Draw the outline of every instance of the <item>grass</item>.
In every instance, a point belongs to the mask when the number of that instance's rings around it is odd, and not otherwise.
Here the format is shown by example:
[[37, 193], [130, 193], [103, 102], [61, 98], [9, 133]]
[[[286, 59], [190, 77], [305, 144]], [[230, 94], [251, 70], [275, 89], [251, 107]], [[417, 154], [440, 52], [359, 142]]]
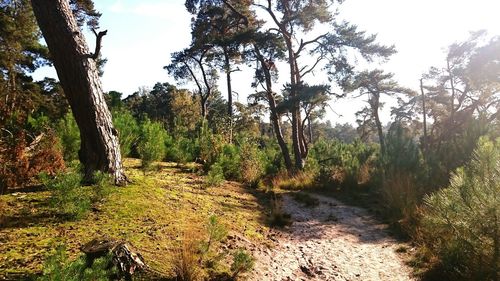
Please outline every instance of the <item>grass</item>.
[[217, 216], [221, 224], [227, 226], [230, 233], [235, 232], [256, 243], [262, 242], [269, 228], [264, 224], [266, 211], [263, 195], [253, 194], [237, 183], [227, 182], [219, 187], [203, 187], [204, 181], [202, 177], [191, 173], [186, 173], [182, 166], [172, 163], [159, 163], [157, 171], [144, 175], [140, 169], [140, 160], [126, 158], [125, 165], [127, 174], [133, 183], [125, 187], [115, 188], [104, 202], [95, 203], [90, 213], [78, 221], [69, 221], [53, 212], [49, 206], [50, 192], [46, 191], [27, 193], [16, 193], [0, 196], [0, 279], [22, 279], [41, 272], [44, 260], [58, 244], [65, 244], [72, 259], [80, 254], [79, 247], [96, 237], [107, 236], [131, 242], [144, 257], [147, 263], [154, 269], [164, 273], [169, 277], [175, 277], [171, 261], [182, 244], [182, 234], [188, 227], [202, 232], [208, 218], [213, 215]]

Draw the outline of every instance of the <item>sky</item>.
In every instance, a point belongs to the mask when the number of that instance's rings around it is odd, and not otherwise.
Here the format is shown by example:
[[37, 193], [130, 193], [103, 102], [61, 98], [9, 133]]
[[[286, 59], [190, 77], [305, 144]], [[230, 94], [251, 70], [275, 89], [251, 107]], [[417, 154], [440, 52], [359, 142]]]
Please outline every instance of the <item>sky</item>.
[[[370, 68], [380, 68], [395, 73], [395, 79], [402, 85], [417, 90], [420, 77], [432, 66], [442, 66], [444, 62], [446, 47], [455, 42], [466, 40], [471, 31], [486, 29], [490, 35], [500, 35], [500, 18], [497, 13], [500, 9], [500, 0], [347, 0], [341, 5], [339, 17], [352, 23], [371, 34], [377, 34], [378, 42], [388, 45], [395, 45], [398, 52], [387, 63], [363, 66]], [[116, 90], [128, 96], [142, 87], [151, 87], [157, 82], [176, 83], [163, 68], [170, 63], [170, 54], [188, 46], [190, 42], [190, 28], [191, 16], [185, 9], [183, 0], [100, 0], [95, 2], [96, 7], [102, 14], [100, 22], [101, 29], [109, 31], [103, 39], [101, 52], [108, 61], [105, 66], [102, 80], [104, 91]], [[326, 118], [335, 123], [354, 123], [356, 111], [360, 109], [365, 101], [361, 99], [346, 98], [342, 100], [332, 100]], [[246, 95], [251, 93], [251, 70], [235, 72], [233, 87], [239, 94], [235, 99], [240, 102], [246, 102]], [[47, 76], [56, 77], [54, 69], [44, 68], [33, 73], [36, 80]], [[388, 104], [382, 114], [382, 120], [387, 123], [390, 119], [389, 114], [390, 101], [386, 100]], [[95, 38], [87, 32], [87, 41], [92, 51]], [[225, 79], [221, 77], [220, 90], [225, 93]], [[323, 76], [319, 75], [312, 80], [321, 80]], [[285, 83], [285, 74], [280, 83]], [[281, 73], [287, 73], [284, 68]], [[190, 85], [180, 85], [189, 88]]]

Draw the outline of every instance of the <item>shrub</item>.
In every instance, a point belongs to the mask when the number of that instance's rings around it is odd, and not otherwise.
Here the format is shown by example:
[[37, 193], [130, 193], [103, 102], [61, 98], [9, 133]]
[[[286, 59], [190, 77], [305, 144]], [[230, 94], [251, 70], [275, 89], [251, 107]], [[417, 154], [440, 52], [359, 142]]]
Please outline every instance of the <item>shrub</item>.
[[192, 281], [201, 280], [202, 275], [202, 271], [199, 263], [200, 257], [197, 251], [197, 242], [194, 240], [186, 237], [182, 242], [181, 247], [174, 252], [172, 263], [172, 268], [177, 280], [184, 281]]
[[166, 154], [166, 160], [182, 163], [192, 162], [196, 160], [199, 156], [199, 146], [197, 138], [190, 138], [180, 135], [175, 138], [169, 135], [166, 140], [166, 145], [167, 149]]
[[152, 122], [148, 119], [144, 120], [140, 127], [140, 138], [138, 146], [138, 150], [140, 157], [142, 161], [142, 166], [144, 170], [151, 168], [153, 162], [156, 161], [162, 160], [165, 155], [165, 142], [167, 138], [167, 133], [160, 122]]
[[232, 273], [232, 278], [235, 279], [242, 273], [250, 271], [253, 268], [254, 264], [254, 258], [249, 254], [245, 251], [240, 249], [236, 251], [233, 255], [233, 262], [230, 269]]
[[219, 220], [218, 220], [217, 216], [213, 215], [212, 214], [209, 218], [205, 228], [208, 235], [208, 239], [207, 242], [203, 248], [203, 252], [209, 252], [211, 247], [213, 243], [219, 242], [226, 238], [227, 234], [227, 230], [224, 225], [220, 224]]
[[284, 172], [277, 175], [272, 178], [271, 183], [274, 189], [275, 188], [289, 190], [301, 190], [311, 188], [315, 185], [315, 176], [306, 172], [299, 172], [290, 176], [288, 173]]
[[121, 151], [122, 158], [129, 156], [131, 152], [132, 146], [136, 144], [139, 139], [139, 127], [136, 120], [129, 111], [125, 110], [118, 110], [113, 113], [113, 124], [119, 134], [120, 151]]
[[52, 178], [51, 178], [45, 174], [41, 174], [40, 178], [42, 182], [51, 192], [50, 204], [54, 208], [73, 219], [78, 219], [83, 217], [87, 213], [91, 206], [91, 199], [92, 195], [90, 187], [82, 187], [81, 184], [83, 178], [80, 173], [70, 171], [65, 173], [61, 173]]
[[220, 164], [216, 163], [211, 166], [209, 171], [206, 177], [205, 182], [208, 187], [216, 187], [221, 185], [224, 181], [224, 172]]
[[373, 166], [372, 161], [376, 151], [374, 146], [367, 145], [358, 140], [348, 144], [336, 140], [332, 141], [327, 141], [321, 140], [314, 144], [311, 150], [311, 158], [316, 160], [319, 171], [317, 181], [324, 185], [335, 185], [342, 188], [351, 188], [356, 187], [360, 184], [368, 182], [370, 179], [369, 171], [369, 166]]
[[61, 143], [63, 149], [64, 161], [69, 162], [74, 160], [78, 160], [78, 152], [80, 148], [80, 132], [76, 122], [71, 112], [68, 112], [58, 123], [56, 127], [56, 131]]
[[224, 144], [223, 137], [220, 135], [214, 134], [210, 128], [208, 127], [208, 123], [204, 120], [200, 129], [199, 144], [199, 159], [203, 164], [206, 171], [209, 167], [216, 162], [218, 158], [222, 151], [223, 145]]
[[94, 174], [92, 186], [82, 186], [81, 183], [83, 179], [82, 174], [72, 170], [67, 170], [66, 172], [57, 174], [55, 177], [49, 177], [45, 172], [39, 175], [41, 181], [51, 193], [50, 204], [54, 209], [71, 219], [80, 219], [89, 211], [92, 205], [92, 202], [98, 202], [108, 196], [112, 189], [109, 183], [111, 182], [111, 178], [107, 173], [97, 172]]
[[387, 135], [386, 142], [386, 154], [381, 156], [381, 168], [379, 172], [384, 174], [380, 177], [386, 180], [380, 185], [381, 195], [385, 208], [389, 215], [393, 220], [403, 222], [415, 219], [413, 218], [416, 207], [420, 203], [424, 193], [423, 187], [426, 182], [425, 168], [423, 164], [418, 146], [414, 141], [409, 131], [396, 123], [391, 126]]
[[48, 257], [43, 267], [43, 275], [37, 280], [44, 281], [104, 281], [111, 280], [112, 276], [116, 275], [116, 268], [111, 266], [111, 256], [107, 256], [95, 259], [90, 267], [87, 264], [85, 257], [82, 256], [71, 262], [67, 258], [65, 246], [58, 246], [54, 254]]
[[241, 181], [247, 184], [255, 185], [258, 181], [264, 174], [265, 170], [266, 158], [264, 154], [260, 152], [256, 144], [247, 141], [242, 143], [240, 150], [241, 150], [241, 164], [239, 165], [240, 169], [240, 175]]
[[465, 167], [457, 169], [452, 175], [449, 187], [443, 189], [425, 198], [426, 211], [424, 212], [423, 227], [426, 241], [429, 246], [440, 259], [445, 270], [457, 278], [461, 278], [473, 280], [499, 280], [500, 276], [500, 189], [500, 138], [495, 143], [483, 137], [479, 142], [472, 160]]
[[230, 144], [224, 144], [222, 148], [222, 152], [218, 157], [216, 164], [220, 165], [223, 171], [224, 178], [230, 180], [235, 180], [240, 179], [241, 166], [240, 162], [243, 160], [240, 157], [240, 149], [236, 145]]

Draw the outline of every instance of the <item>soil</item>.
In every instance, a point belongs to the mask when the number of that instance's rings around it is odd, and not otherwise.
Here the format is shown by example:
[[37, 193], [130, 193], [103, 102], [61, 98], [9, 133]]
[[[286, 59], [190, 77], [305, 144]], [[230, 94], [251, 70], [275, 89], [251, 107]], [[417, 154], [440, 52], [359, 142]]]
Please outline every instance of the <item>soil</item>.
[[269, 237], [275, 244], [267, 247], [256, 247], [252, 253], [256, 259], [254, 270], [249, 274], [248, 279], [252, 281], [273, 280], [384, 280], [414, 280], [411, 275], [411, 269], [405, 265], [403, 257], [395, 251], [408, 247], [390, 236], [387, 230], [387, 226], [378, 222], [364, 210], [360, 208], [346, 205], [334, 199], [320, 195], [309, 195], [319, 200], [319, 204], [314, 207], [307, 207], [296, 201], [289, 194], [282, 195], [283, 211], [291, 215], [293, 222], [290, 226], [280, 230], [273, 230]]

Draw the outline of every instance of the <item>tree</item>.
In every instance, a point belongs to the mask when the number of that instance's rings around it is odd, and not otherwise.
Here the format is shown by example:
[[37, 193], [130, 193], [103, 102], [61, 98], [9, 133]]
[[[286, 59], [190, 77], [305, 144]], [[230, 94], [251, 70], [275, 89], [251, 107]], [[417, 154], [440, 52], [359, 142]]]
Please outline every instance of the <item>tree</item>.
[[381, 95], [387, 95], [392, 96], [398, 94], [406, 94], [404, 93], [413, 94], [412, 90], [399, 86], [397, 82], [391, 78], [395, 75], [391, 73], [385, 73], [381, 70], [378, 69], [370, 71], [364, 71], [356, 75], [353, 81], [346, 83], [346, 90], [359, 90], [359, 96], [368, 95], [368, 107], [357, 113], [358, 116], [369, 116], [371, 119], [364, 119], [364, 123], [368, 120], [368, 122], [374, 122], [375, 127], [378, 135], [382, 155], [385, 155], [386, 150], [386, 146], [383, 128], [379, 115], [379, 109], [381, 109], [383, 105], [380, 101]]
[[[117, 132], [113, 126], [111, 116], [106, 104], [97, 69], [96, 60], [99, 54], [100, 40], [106, 32], [100, 32], [97, 37], [96, 53], [90, 53], [82, 33], [73, 14], [70, 4], [67, 0], [31, 0], [33, 11], [48, 47], [62, 87], [71, 107], [76, 121], [80, 130], [81, 142], [79, 157], [84, 167], [85, 177], [88, 181], [97, 170], [112, 174], [116, 184], [121, 185], [127, 182], [122, 165]], [[88, 1], [78, 1], [83, 3]]]
[[277, 79], [277, 69], [274, 61], [283, 57], [284, 55], [280, 38], [270, 33], [257, 33], [252, 37], [254, 38], [253, 49], [253, 54], [257, 63], [255, 74], [255, 81], [253, 85], [256, 89], [259, 85], [263, 90], [263, 92], [257, 92], [254, 96], [254, 101], [266, 100], [269, 107], [270, 114], [270, 118], [275, 136], [283, 156], [286, 169], [291, 173], [293, 166], [288, 147], [283, 135], [281, 124], [281, 115], [278, 111], [277, 104], [277, 96], [273, 89], [273, 81]]
[[[334, 15], [330, 10], [331, 4], [338, 2], [324, 0], [316, 1], [294, 0], [279, 0], [275, 2], [268, 0], [263, 4], [255, 4], [269, 14], [275, 27], [272, 29], [283, 38], [286, 48], [288, 66], [290, 71], [289, 96], [291, 103], [290, 111], [292, 119], [292, 143], [295, 159], [295, 170], [303, 169], [308, 150], [301, 123], [301, 107], [302, 99], [308, 95], [303, 95], [304, 85], [304, 78], [311, 73], [325, 62], [324, 67], [327, 71], [331, 79], [341, 83], [352, 73], [354, 67], [348, 60], [348, 49], [358, 51], [367, 61], [377, 56], [386, 58], [395, 52], [393, 47], [382, 46], [375, 43], [375, 36], [366, 36], [364, 32], [359, 32], [356, 26], [344, 22], [339, 24], [335, 22]], [[311, 39], [299, 38], [305, 34], [312, 33], [316, 23], [324, 24], [328, 23], [333, 31], [321, 34]], [[301, 62], [299, 58], [307, 54], [311, 54], [313, 63], [309, 65]]]
[[217, 89], [217, 83], [218, 77], [217, 72], [213, 65], [207, 61], [211, 55], [212, 48], [206, 45], [202, 48], [195, 48], [191, 47], [180, 52], [176, 52], [172, 54], [172, 60], [170, 65], [163, 67], [176, 79], [194, 82], [197, 88], [196, 92], [199, 97], [202, 118], [207, 120], [208, 112], [208, 103], [213, 94]]

